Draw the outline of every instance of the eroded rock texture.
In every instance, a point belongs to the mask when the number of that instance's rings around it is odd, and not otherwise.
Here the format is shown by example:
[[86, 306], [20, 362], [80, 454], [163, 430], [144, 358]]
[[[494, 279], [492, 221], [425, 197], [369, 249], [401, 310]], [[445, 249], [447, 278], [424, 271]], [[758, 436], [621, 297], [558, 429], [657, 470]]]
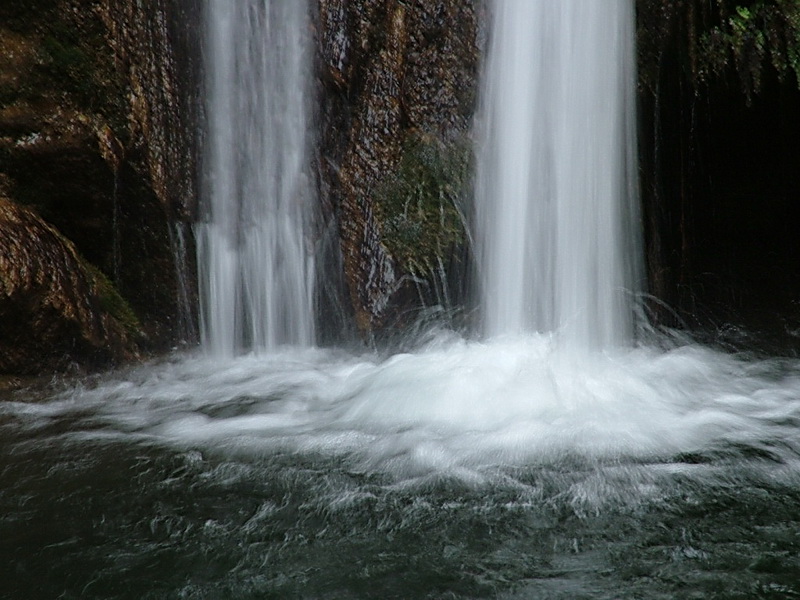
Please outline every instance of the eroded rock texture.
[[[7, 0], [0, 4], [0, 159], [0, 186], [9, 200], [27, 207], [71, 242], [83, 261], [98, 269], [129, 304], [145, 332], [144, 347], [155, 350], [170, 346], [187, 331], [178, 299], [191, 304], [176, 275], [175, 250], [179, 221], [188, 220], [195, 204], [193, 138], [190, 126], [195, 98], [195, 70], [190, 60], [196, 9], [192, 0], [138, 2], [134, 0]], [[37, 371], [35, 354], [28, 355], [32, 362], [24, 370]], [[34, 310], [41, 305], [33, 301], [16, 305]], [[27, 248], [27, 261], [35, 261], [35, 248]], [[73, 359], [80, 363], [83, 356], [76, 346]], [[38, 368], [49, 369], [53, 361], [43, 361]], [[48, 342], [64, 348], [48, 333]], [[62, 284], [81, 282], [64, 278]], [[0, 237], [10, 236], [0, 227]]]
[[76, 362], [95, 367], [103, 367], [135, 357], [137, 324], [124, 310], [120, 300], [106, 280], [87, 266], [72, 244], [30, 210], [13, 203], [0, 194], [0, 322], [0, 373], [28, 374], [46, 369], [61, 370]]
[[461, 142], [469, 130], [477, 91], [479, 0], [319, 0], [318, 33], [323, 105], [321, 118], [322, 136], [320, 153], [322, 200], [330, 218], [338, 218], [343, 268], [358, 328], [364, 335], [379, 329], [419, 299], [416, 289], [426, 281], [407, 264], [389, 251], [386, 238], [387, 207], [380, 202], [385, 191], [380, 188], [396, 177], [405, 154], [421, 142], [446, 152], [450, 146]]
[[153, 191], [163, 206], [186, 219], [195, 211], [196, 160], [193, 129], [196, 125], [196, 98], [199, 75], [200, 50], [197, 46], [201, 18], [199, 0], [153, 0], [144, 3], [127, 0], [102, 0], [96, 9], [107, 29], [106, 35], [114, 57], [118, 73], [124, 78], [128, 93], [129, 108], [128, 117], [129, 152], [139, 152], [142, 164], [146, 166]]

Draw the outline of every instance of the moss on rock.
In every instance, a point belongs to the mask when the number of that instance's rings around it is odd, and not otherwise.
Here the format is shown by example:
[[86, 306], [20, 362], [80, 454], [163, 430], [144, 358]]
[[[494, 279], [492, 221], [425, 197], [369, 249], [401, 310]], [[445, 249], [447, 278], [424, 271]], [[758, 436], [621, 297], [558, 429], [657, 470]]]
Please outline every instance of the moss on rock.
[[698, 39], [698, 79], [721, 75], [733, 65], [737, 73], [744, 92], [749, 96], [760, 91], [763, 71], [767, 66], [772, 66], [781, 80], [791, 76], [800, 83], [800, 2], [774, 0], [769, 2], [759, 1], [747, 5], [736, 3], [731, 10], [721, 14], [720, 22], [701, 34]]
[[189, 220], [195, 200], [191, 112], [195, 79], [182, 72], [180, 82], [173, 54], [177, 27], [179, 43], [188, 47], [196, 32], [196, 0], [7, 0], [0, 3], [0, 159], [0, 182], [8, 200], [27, 207], [71, 242], [88, 264], [80, 270], [95, 283], [100, 310], [110, 314], [148, 351], [160, 351], [173, 346], [190, 328], [181, 329], [178, 302], [178, 284], [170, 234], [175, 219]]
[[432, 136], [412, 132], [403, 146], [402, 158], [395, 172], [380, 185], [375, 195], [378, 212], [382, 226], [383, 242], [406, 273], [423, 278], [433, 275], [453, 252], [454, 248], [465, 242], [466, 236], [465, 208], [468, 201], [469, 185], [472, 160], [471, 144], [467, 138], [446, 144]]
[[0, 373], [15, 374], [34, 374], [49, 370], [62, 370], [74, 364], [95, 368], [106, 367], [135, 357], [138, 352], [135, 336], [136, 324], [110, 286], [94, 269], [89, 268], [71, 243], [33, 212], [0, 196]]
[[771, 67], [782, 81], [791, 78], [800, 86], [800, 3], [795, 0], [685, 0], [680, 2], [671, 0], [637, 0], [638, 37], [640, 81], [644, 87], [654, 90], [658, 84], [659, 74], [667, 57], [676, 61], [686, 81], [695, 88], [720, 80], [732, 74], [739, 80], [742, 91], [748, 99], [760, 91], [764, 70]]
[[114, 284], [96, 267], [90, 263], [84, 261], [83, 265], [86, 270], [94, 279], [94, 289], [99, 301], [100, 308], [106, 312], [120, 324], [132, 339], [141, 339], [143, 335], [141, 323], [128, 302], [122, 297]]
[[[438, 261], [464, 234], [457, 208], [465, 153], [476, 96], [479, 55], [479, 23], [483, 3], [479, 0], [386, 1], [362, 0], [318, 0], [319, 28], [319, 64], [322, 93], [320, 156], [321, 201], [327, 218], [338, 221], [343, 276], [349, 299], [341, 301], [353, 307], [355, 325], [365, 339], [398, 322], [399, 315], [411, 314], [420, 307], [419, 279], [434, 270], [446, 271]], [[440, 282], [450, 276], [437, 272]]]

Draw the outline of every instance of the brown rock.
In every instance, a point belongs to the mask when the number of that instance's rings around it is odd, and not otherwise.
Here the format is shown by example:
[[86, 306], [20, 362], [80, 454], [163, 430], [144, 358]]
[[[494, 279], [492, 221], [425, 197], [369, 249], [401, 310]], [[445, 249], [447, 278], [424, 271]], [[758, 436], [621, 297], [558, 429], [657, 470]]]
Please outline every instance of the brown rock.
[[191, 255], [176, 250], [192, 245], [188, 227], [196, 202], [193, 118], [199, 79], [189, 57], [201, 54], [190, 46], [198, 40], [199, 0], [53, 0], [45, 3], [11, 0], [0, 3], [0, 158], [0, 177], [5, 178], [6, 196], [18, 204], [28, 206], [73, 243], [80, 255], [110, 278], [146, 327], [148, 351], [161, 351], [182, 340], [193, 340]]
[[478, 12], [481, 0], [388, 0], [319, 0], [319, 47], [323, 93], [321, 156], [322, 201], [331, 218], [338, 218], [344, 274], [358, 329], [365, 335], [384, 326], [403, 306], [404, 289], [410, 279], [383, 243], [383, 230], [376, 205], [376, 193], [381, 183], [395, 173], [402, 158], [405, 142], [421, 134], [445, 145], [469, 133], [476, 94], [479, 47]]
[[72, 244], [30, 210], [19, 206], [0, 195], [0, 373], [22, 374], [64, 369], [74, 363], [93, 368], [105, 367], [137, 356], [131, 333], [103, 306], [109, 301], [100, 278], [88, 269]]

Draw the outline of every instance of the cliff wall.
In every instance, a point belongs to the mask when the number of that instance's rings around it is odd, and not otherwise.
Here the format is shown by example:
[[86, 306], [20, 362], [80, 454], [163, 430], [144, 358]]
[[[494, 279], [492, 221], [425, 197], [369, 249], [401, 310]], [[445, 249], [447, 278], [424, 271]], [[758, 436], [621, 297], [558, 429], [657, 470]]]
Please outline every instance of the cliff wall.
[[[124, 352], [109, 351], [104, 362], [93, 349], [88, 354], [76, 343], [70, 357], [73, 362], [107, 367], [121, 357], [167, 348], [190, 331], [181, 317], [179, 297], [188, 295], [176, 274], [175, 247], [181, 232], [177, 224], [189, 220], [196, 201], [193, 108], [197, 96], [193, 64], [186, 65], [180, 77], [175, 54], [188, 61], [192, 19], [196, 20], [191, 3], [164, 0], [144, 3], [125, 0], [8, 0], [0, 5], [0, 123], [0, 184], [8, 212], [12, 203], [24, 208], [27, 221], [57, 233], [67, 243], [49, 245], [47, 261], [25, 244], [37, 244], [40, 236], [21, 236], [7, 218], [0, 223], [0, 237], [15, 241], [4, 275], [11, 278], [10, 268], [25, 269], [48, 264], [66, 268], [77, 260], [102, 275], [136, 317], [140, 334], [116, 340], [125, 346]], [[49, 330], [34, 330], [29, 341], [32, 348], [67, 347], [72, 330], [57, 323]], [[26, 348], [24, 339], [14, 338], [20, 355], [31, 361], [25, 371], [48, 370], [53, 362]], [[53, 293], [68, 294], [69, 275], [51, 268]], [[18, 371], [21, 363], [6, 352], [0, 359], [0, 371]], [[0, 312], [12, 308], [17, 315], [21, 305], [6, 292], [0, 295]], [[9, 340], [9, 331], [0, 328], [0, 339]]]

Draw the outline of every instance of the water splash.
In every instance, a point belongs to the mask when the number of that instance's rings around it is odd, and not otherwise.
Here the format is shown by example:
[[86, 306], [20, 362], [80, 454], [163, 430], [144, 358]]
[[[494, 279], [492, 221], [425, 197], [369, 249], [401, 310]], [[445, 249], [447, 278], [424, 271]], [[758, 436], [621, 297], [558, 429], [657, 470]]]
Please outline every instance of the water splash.
[[34, 567], [41, 576], [5, 579], [9, 598], [58, 597], [70, 581], [72, 596], [114, 597], [122, 578], [137, 597], [313, 597], [357, 598], [374, 589], [381, 598], [408, 587], [408, 571], [421, 572], [426, 583], [414, 597], [432, 596], [459, 583], [457, 597], [632, 597], [675, 597], [707, 594], [709, 583], [749, 598], [758, 581], [782, 598], [797, 595], [796, 533], [800, 522], [800, 366], [796, 360], [747, 360], [690, 344], [661, 350], [625, 347], [603, 352], [562, 352], [553, 335], [534, 335], [481, 343], [450, 337], [433, 340], [428, 347], [387, 359], [316, 349], [298, 349], [226, 360], [208, 356], [178, 357], [91, 381], [56, 394], [12, 393], [0, 405], [0, 501], [6, 553], [17, 572]]
[[182, 448], [199, 448], [247, 456], [292, 454], [325, 456], [344, 461], [357, 471], [383, 474], [403, 482], [423, 476], [449, 476], [472, 483], [497, 479], [513, 468], [535, 469], [567, 463], [614, 469], [621, 464], [649, 465], [647, 473], [663, 468], [690, 471], [701, 481], [728, 464], [738, 473], [750, 469], [766, 474], [784, 470], [793, 477], [800, 474], [800, 444], [796, 435], [800, 414], [800, 381], [797, 361], [751, 361], [691, 344], [665, 350], [641, 347], [602, 352], [564, 352], [553, 335], [536, 335], [477, 343], [446, 334], [415, 352], [380, 359], [375, 355], [353, 356], [339, 351], [312, 349], [283, 350], [273, 355], [252, 355], [224, 361], [214, 358], [177, 358], [159, 365], [149, 365], [92, 386], [73, 388], [43, 404], [6, 402], [0, 409], [0, 416], [13, 416], [19, 425], [37, 430], [79, 418], [75, 435], [130, 440], [152, 440]]
[[485, 68], [479, 124], [482, 129], [478, 163], [477, 212], [484, 332], [489, 336], [527, 332], [556, 332], [577, 347], [608, 347], [630, 340], [633, 332], [633, 297], [641, 276], [636, 176], [634, 12], [631, 0], [599, 2], [592, 0], [505, 0], [495, 3], [490, 47]]
[[313, 187], [309, 170], [309, 92], [310, 51], [308, 7], [305, 2], [276, 0], [206, 1], [207, 36], [206, 45], [207, 83], [206, 183], [203, 221], [197, 225], [198, 264], [201, 306], [202, 346], [215, 355], [231, 356], [245, 348], [264, 351], [282, 344], [309, 345], [314, 341], [313, 281], [314, 258], [308, 241], [313, 202]]

